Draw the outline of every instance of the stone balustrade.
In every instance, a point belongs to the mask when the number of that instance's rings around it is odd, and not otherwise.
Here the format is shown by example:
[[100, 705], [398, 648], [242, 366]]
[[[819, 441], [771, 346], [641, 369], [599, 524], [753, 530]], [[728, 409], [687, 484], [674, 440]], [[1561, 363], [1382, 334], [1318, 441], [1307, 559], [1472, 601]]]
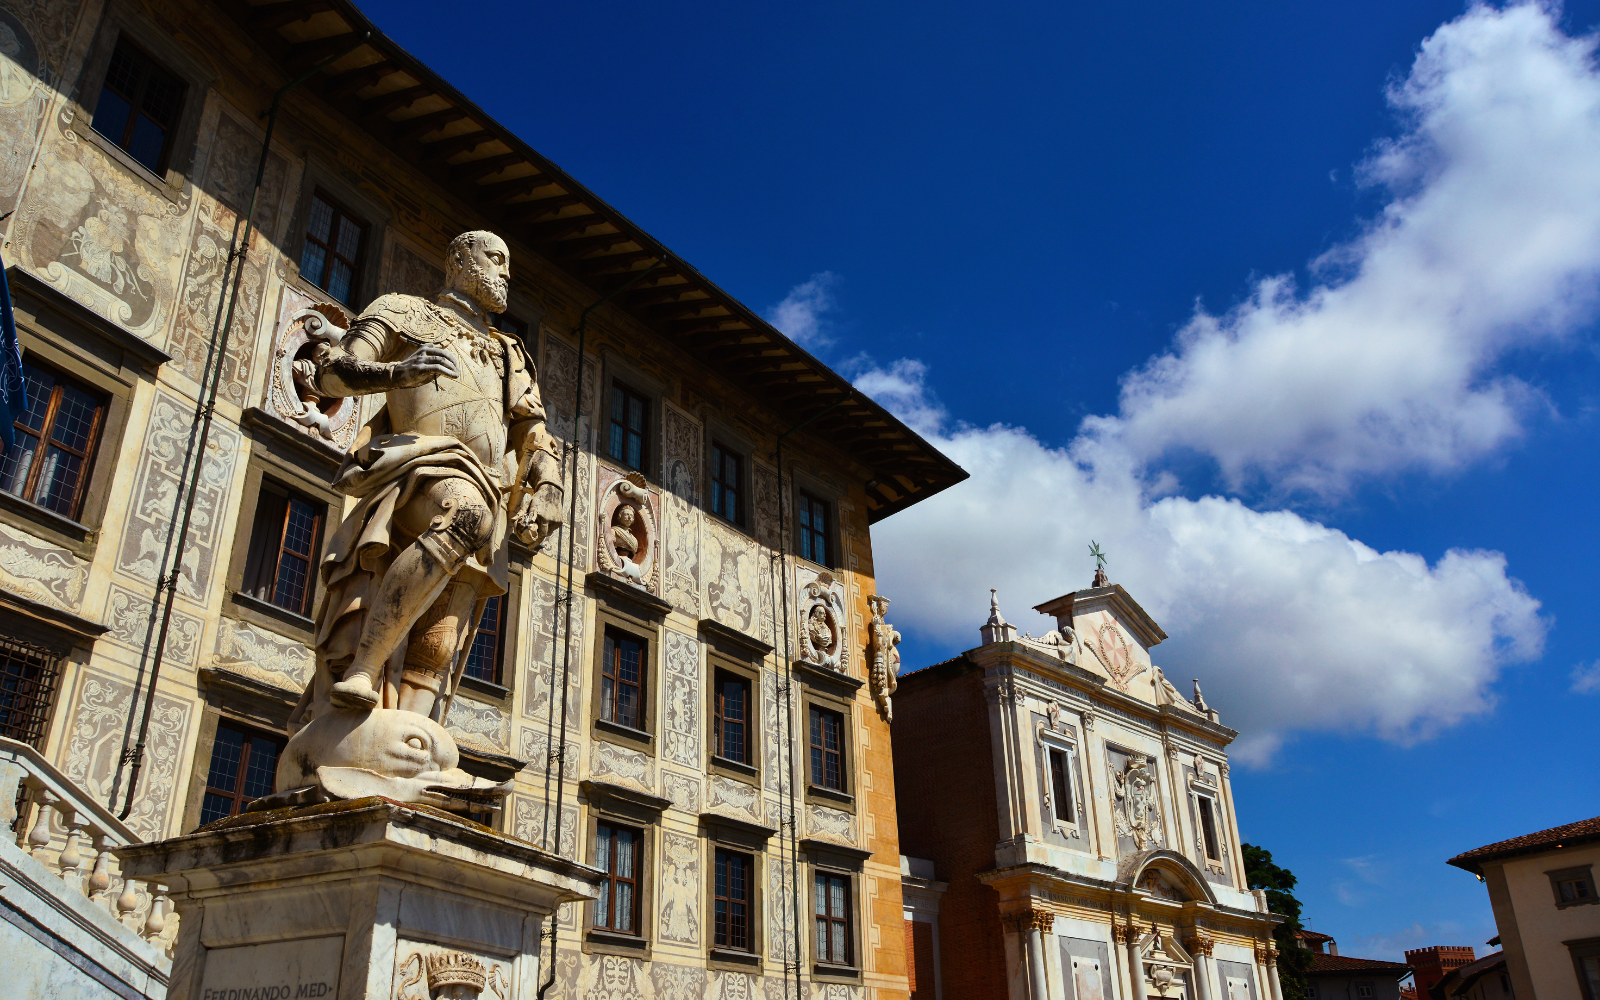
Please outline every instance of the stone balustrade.
[[113, 849], [143, 842], [104, 805], [96, 801], [31, 746], [0, 737], [0, 820], [15, 832], [15, 847], [49, 870], [71, 894], [81, 895], [94, 907], [104, 911], [129, 934], [170, 959], [178, 919], [163, 885], [122, 878]]

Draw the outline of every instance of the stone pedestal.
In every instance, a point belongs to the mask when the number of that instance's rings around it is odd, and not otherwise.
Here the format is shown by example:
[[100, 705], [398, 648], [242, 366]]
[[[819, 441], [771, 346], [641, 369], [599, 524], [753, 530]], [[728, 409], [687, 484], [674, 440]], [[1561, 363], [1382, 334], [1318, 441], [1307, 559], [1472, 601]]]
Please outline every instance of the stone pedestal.
[[600, 873], [443, 811], [376, 798], [243, 814], [187, 836], [122, 848], [117, 852], [127, 877], [165, 882], [181, 917], [168, 1000], [430, 1000], [443, 997], [534, 1000], [540, 983], [541, 935], [559, 904], [595, 898]]

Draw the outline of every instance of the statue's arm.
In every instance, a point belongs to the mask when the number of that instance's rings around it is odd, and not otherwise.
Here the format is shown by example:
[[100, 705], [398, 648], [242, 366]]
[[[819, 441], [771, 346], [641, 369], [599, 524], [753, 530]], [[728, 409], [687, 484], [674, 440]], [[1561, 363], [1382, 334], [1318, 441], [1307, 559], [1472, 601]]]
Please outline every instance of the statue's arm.
[[514, 364], [514, 388], [519, 390], [507, 416], [509, 422], [508, 447], [517, 454], [517, 470], [508, 505], [513, 533], [531, 547], [537, 548], [563, 524], [560, 446], [546, 426], [546, 416], [535, 372], [517, 348], [518, 364]]
[[317, 365], [314, 379], [318, 391], [325, 396], [341, 397], [365, 395], [425, 384], [443, 375], [457, 378], [458, 369], [454, 358], [447, 350], [425, 345], [398, 361], [383, 361], [398, 345], [400, 338], [385, 324], [373, 318], [357, 321], [342, 339]]

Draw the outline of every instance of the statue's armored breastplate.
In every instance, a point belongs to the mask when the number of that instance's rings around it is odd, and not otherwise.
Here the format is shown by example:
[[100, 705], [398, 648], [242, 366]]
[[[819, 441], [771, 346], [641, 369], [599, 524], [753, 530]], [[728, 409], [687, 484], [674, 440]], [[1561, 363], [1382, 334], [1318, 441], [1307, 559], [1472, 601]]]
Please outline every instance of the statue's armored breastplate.
[[407, 348], [391, 360], [400, 360], [425, 345], [449, 351], [457, 363], [458, 377], [441, 376], [425, 385], [391, 391], [386, 395], [394, 432], [453, 437], [468, 446], [493, 474], [499, 472], [504, 461], [506, 437], [505, 398], [506, 348], [492, 335], [481, 332], [436, 305], [413, 298], [404, 327], [395, 327]]

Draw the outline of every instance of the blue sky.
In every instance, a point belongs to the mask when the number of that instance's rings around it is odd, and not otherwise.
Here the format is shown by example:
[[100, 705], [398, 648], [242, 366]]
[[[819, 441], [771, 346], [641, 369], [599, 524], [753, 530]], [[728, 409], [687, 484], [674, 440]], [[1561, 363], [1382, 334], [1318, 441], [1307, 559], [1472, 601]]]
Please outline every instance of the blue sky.
[[975, 474], [970, 482], [883, 524], [875, 533], [881, 584], [904, 634], [908, 669], [974, 646], [991, 585], [1022, 628], [1046, 627], [1027, 607], [1090, 582], [1089, 539], [1107, 547], [1111, 572], [1172, 634], [1154, 656], [1174, 680], [1198, 676], [1224, 721], [1243, 731], [1233, 772], [1243, 834], [1299, 874], [1309, 925], [1339, 938], [1343, 953], [1388, 958], [1423, 944], [1482, 944], [1495, 932], [1482, 885], [1442, 862], [1461, 849], [1600, 813], [1593, 744], [1600, 691], [1596, 614], [1597, 293], [1600, 289], [1600, 81], [1586, 37], [1600, 21], [1600, 3], [1510, 9], [1346, 0], [1336, 3], [1016, 5], [476, 4], [452, 22], [423, 2], [367, 2], [373, 20], [490, 112], [733, 293], [761, 310], [949, 450]]

